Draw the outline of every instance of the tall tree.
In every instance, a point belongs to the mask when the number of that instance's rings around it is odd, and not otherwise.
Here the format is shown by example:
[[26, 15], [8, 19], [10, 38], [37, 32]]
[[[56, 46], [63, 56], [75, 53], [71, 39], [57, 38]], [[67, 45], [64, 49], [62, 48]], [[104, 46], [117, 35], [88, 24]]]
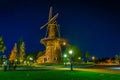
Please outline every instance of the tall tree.
[[119, 63], [119, 55], [117, 53], [115, 56], [115, 61], [118, 65]]
[[6, 48], [6, 46], [5, 46], [3, 37], [0, 37], [0, 52], [3, 53], [5, 52]]
[[25, 51], [25, 43], [23, 41], [21, 45], [20, 44], [20, 49], [19, 58], [20, 62], [23, 62], [24, 61]]
[[20, 47], [23, 41], [21, 37], [19, 40], [18, 38], [17, 45], [18, 53], [17, 57], [19, 60], [20, 52]]
[[90, 54], [87, 50], [85, 54], [85, 55], [87, 62], [89, 62], [90, 56]]
[[17, 44], [15, 43], [10, 55], [9, 60], [11, 61], [15, 61], [16, 58], [17, 60]]

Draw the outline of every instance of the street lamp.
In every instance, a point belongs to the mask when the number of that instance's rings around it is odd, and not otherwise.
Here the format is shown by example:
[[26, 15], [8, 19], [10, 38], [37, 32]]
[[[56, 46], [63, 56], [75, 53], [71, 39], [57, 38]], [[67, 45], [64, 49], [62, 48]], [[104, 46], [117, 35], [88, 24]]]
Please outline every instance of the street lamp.
[[79, 60], [81, 60], [81, 57], [78, 57]]
[[72, 62], [72, 52], [73, 54], [72, 50], [69, 51], [70, 57], [70, 59], [71, 71], [73, 71]]
[[64, 55], [65, 59], [67, 56], [65, 53]]
[[29, 60], [32, 61], [33, 59], [34, 58], [30, 57]]
[[95, 60], [95, 56], [92, 56], [92, 60], [94, 61]]
[[67, 56], [67, 54], [64, 54], [63, 58], [64, 56], [64, 65], [66, 65], [67, 58], [66, 60]]
[[70, 49], [69, 54], [72, 55], [72, 50], [71, 51]]
[[31, 56], [29, 59], [30, 65], [30, 67], [33, 61], [33, 58]]
[[92, 59], [95, 64], [95, 56], [92, 56]]
[[66, 42], [63, 42], [64, 47], [66, 44]]

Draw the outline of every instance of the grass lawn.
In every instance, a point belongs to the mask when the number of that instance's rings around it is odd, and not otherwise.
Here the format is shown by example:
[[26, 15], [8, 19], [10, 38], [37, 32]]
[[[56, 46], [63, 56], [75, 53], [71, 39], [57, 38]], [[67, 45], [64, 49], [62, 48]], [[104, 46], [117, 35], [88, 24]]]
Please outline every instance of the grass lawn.
[[113, 74], [105, 73], [91, 72], [81, 71], [77, 71], [61, 70], [45, 70], [43, 71], [10, 71], [6, 72], [0, 71], [0, 80], [120, 80], [120, 74]]

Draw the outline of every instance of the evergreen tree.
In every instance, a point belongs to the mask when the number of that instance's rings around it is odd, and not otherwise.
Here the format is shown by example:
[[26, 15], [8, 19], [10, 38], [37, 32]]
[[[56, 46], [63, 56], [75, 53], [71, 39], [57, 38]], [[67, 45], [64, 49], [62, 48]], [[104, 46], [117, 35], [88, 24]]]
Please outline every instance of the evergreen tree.
[[4, 45], [4, 40], [1, 36], [0, 39], [0, 52], [3, 53], [5, 52], [6, 48], [5, 43]]
[[20, 62], [23, 62], [24, 61], [25, 51], [25, 45], [23, 41], [22, 44], [20, 46], [20, 51], [19, 58]]
[[19, 60], [20, 54], [20, 47], [23, 41], [21, 37], [17, 42], [17, 47], [18, 53], [17, 57]]
[[16, 58], [17, 60], [17, 44], [15, 43], [10, 55], [9, 60], [11, 61], [15, 61]]
[[117, 53], [115, 56], [115, 61], [118, 65], [119, 63], [119, 55]]

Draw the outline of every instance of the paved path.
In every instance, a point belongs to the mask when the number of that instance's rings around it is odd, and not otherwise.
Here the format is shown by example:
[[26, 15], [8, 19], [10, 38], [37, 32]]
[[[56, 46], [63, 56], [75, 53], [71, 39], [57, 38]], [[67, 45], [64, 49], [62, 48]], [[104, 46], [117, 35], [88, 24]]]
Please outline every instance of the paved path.
[[[38, 66], [40, 67], [18, 67], [17, 66], [16, 71], [33, 71], [46, 70], [70, 70], [70, 66], [65, 66], [67, 67], [63, 66], [46, 66], [42, 67]], [[96, 72], [107, 73], [116, 74], [120, 74], [120, 70], [113, 70], [105, 67], [101, 68], [96, 68], [98, 67], [93, 68], [95, 67], [87, 68], [80, 68], [76, 67], [78, 68], [73, 68], [73, 70], [84, 71]], [[0, 67], [0, 71], [3, 71], [3, 67]]]

